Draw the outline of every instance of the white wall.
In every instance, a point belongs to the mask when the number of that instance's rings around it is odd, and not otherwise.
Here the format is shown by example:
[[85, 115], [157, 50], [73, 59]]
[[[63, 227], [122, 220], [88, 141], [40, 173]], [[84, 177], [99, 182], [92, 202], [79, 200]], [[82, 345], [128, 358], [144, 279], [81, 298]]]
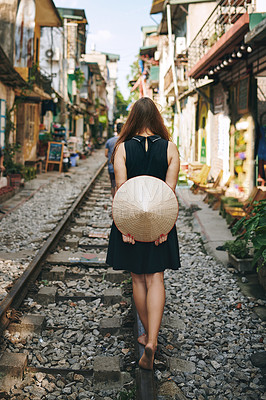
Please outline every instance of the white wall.
[[[63, 87], [64, 83], [64, 79], [63, 74], [64, 74], [63, 61], [63, 28], [53, 28], [45, 27], [41, 29], [40, 52], [40, 68], [45, 71], [49, 75], [53, 74], [56, 76], [52, 76], [52, 86], [56, 92], [60, 94], [63, 98], [64, 92]], [[48, 57], [48, 53], [49, 49], [53, 51], [53, 57]]]
[[205, 3], [197, 3], [189, 4], [188, 8], [187, 23], [187, 44], [189, 47], [189, 45], [203, 25], [208, 18], [212, 11], [213, 11], [217, 4], [216, 2], [209, 2]]

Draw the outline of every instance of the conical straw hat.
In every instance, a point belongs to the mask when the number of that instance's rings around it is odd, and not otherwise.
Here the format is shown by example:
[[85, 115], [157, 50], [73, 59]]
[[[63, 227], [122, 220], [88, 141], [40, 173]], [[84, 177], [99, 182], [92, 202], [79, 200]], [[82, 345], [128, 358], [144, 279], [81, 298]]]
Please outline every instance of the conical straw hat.
[[150, 176], [142, 175], [128, 180], [118, 189], [114, 197], [112, 209], [114, 222], [119, 231], [125, 235], [129, 234], [133, 236], [136, 241], [147, 242], [152, 242], [159, 238], [161, 234], [168, 234], [175, 224], [178, 214], [178, 202], [175, 194], [171, 188], [163, 181], [157, 178]]

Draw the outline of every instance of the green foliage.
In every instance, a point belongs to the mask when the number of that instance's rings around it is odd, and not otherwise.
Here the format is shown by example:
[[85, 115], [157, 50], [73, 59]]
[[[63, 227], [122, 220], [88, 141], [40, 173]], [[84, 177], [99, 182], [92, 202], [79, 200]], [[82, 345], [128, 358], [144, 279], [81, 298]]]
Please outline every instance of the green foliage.
[[82, 86], [85, 80], [84, 74], [80, 68], [76, 68], [74, 72], [74, 75], [76, 83], [77, 88], [80, 89]]
[[266, 265], [266, 200], [259, 201], [261, 202], [256, 202], [251, 214], [249, 214], [238, 221], [235, 225], [232, 231], [234, 235], [241, 231], [237, 238], [244, 240], [246, 243], [250, 242], [253, 244], [254, 252], [253, 265], [255, 265], [260, 258], [262, 261], [262, 265]]
[[[128, 74], [126, 78], [128, 81], [128, 86], [131, 90], [132, 87], [130, 81], [137, 81], [141, 74], [141, 72], [139, 68], [138, 57], [137, 55], [136, 58], [136, 59], [130, 66], [131, 71], [129, 75]], [[138, 90], [137, 90], [131, 93], [128, 99], [128, 103], [134, 102], [139, 99], [139, 94]]]
[[122, 390], [118, 395], [117, 400], [134, 400], [136, 395], [136, 389], [134, 386], [132, 389], [128, 390]]
[[234, 240], [227, 241], [225, 242], [224, 247], [229, 253], [233, 255], [239, 259], [247, 258], [249, 255], [249, 250], [247, 246], [247, 242], [244, 240], [237, 238], [237, 239], [233, 241]]
[[119, 91], [121, 90], [117, 89], [115, 98], [116, 106], [116, 111], [114, 114], [114, 118], [115, 120], [119, 118], [121, 116], [126, 117], [128, 113], [127, 109], [129, 102], [129, 101], [124, 99], [123, 94]]
[[14, 161], [15, 155], [16, 153], [20, 151], [21, 147], [20, 144], [16, 143], [12, 144], [6, 141], [6, 145], [4, 149], [4, 161], [5, 173], [8, 174], [15, 174], [22, 173], [23, 165]]

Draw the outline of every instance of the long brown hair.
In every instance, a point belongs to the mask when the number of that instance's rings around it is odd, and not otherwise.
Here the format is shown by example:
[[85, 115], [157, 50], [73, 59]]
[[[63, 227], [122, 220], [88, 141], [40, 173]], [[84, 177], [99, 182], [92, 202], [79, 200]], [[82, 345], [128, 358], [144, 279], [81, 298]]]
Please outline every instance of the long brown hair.
[[114, 158], [117, 147], [120, 143], [124, 142], [131, 139], [137, 134], [142, 134], [148, 128], [153, 134], [157, 134], [164, 139], [169, 140], [169, 133], [165, 125], [162, 117], [154, 102], [148, 97], [143, 97], [135, 102], [127, 119], [127, 120], [122, 129], [118, 139], [115, 145], [111, 160], [112, 164], [114, 162]]

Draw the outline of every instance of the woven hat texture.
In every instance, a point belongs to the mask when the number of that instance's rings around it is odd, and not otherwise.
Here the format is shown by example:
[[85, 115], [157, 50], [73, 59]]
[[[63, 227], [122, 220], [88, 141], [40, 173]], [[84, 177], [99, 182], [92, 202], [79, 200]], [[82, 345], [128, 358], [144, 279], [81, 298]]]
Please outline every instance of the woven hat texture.
[[129, 234], [133, 236], [136, 241], [147, 242], [155, 241], [162, 234], [168, 234], [175, 224], [178, 214], [178, 201], [172, 189], [163, 181], [157, 178], [150, 176], [142, 175], [128, 180], [118, 189], [114, 197], [112, 209], [114, 222], [119, 231], [125, 235]]

